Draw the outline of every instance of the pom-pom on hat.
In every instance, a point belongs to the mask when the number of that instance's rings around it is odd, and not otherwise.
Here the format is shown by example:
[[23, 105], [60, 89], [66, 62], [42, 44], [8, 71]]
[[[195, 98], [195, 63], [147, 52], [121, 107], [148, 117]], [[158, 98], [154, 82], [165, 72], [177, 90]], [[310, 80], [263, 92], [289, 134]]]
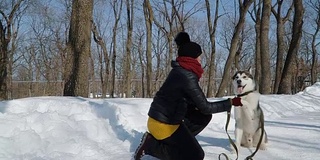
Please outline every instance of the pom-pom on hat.
[[178, 56], [180, 56], [196, 58], [202, 54], [202, 50], [199, 44], [190, 41], [190, 37], [189, 37], [188, 33], [184, 32], [179, 32], [176, 37], [175, 40], [176, 43], [179, 48], [178, 49]]
[[183, 32], [179, 32], [176, 36], [174, 40], [179, 48], [182, 44], [189, 42], [190, 42], [190, 38], [188, 34], [189, 33]]
[[187, 42], [189, 43], [182, 44], [178, 49], [178, 56], [182, 56], [195, 58], [199, 57], [202, 53], [202, 51], [200, 45], [194, 42]]

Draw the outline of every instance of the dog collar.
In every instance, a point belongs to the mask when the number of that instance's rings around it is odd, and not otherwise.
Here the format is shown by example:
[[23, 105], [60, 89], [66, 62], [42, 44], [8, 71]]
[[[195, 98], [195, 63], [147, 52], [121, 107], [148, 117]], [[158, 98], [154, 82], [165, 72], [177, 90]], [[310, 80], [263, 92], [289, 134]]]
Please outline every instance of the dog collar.
[[241, 97], [247, 95], [252, 92], [254, 92], [254, 90], [250, 90], [252, 91], [248, 91], [241, 94], [238, 94], [237, 97]]

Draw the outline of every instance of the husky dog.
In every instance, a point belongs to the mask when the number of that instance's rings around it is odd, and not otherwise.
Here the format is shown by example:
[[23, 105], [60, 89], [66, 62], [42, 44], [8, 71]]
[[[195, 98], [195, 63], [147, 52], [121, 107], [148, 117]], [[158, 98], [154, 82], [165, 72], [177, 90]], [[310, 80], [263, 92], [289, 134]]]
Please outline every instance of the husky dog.
[[[259, 101], [260, 93], [256, 89], [254, 80], [252, 76], [249, 71], [237, 71], [233, 77], [233, 85], [237, 96], [241, 97], [241, 101], [243, 105], [242, 107], [234, 107], [235, 121], [236, 121], [235, 130], [235, 143], [239, 151], [239, 147], [242, 146], [250, 148], [251, 147], [256, 147], [260, 139], [261, 134], [262, 130], [261, 127], [260, 118], [262, 111], [259, 105]], [[263, 138], [259, 147], [259, 149], [264, 150], [266, 149], [267, 138], [266, 132], [264, 132]], [[233, 151], [236, 152], [232, 145]]]

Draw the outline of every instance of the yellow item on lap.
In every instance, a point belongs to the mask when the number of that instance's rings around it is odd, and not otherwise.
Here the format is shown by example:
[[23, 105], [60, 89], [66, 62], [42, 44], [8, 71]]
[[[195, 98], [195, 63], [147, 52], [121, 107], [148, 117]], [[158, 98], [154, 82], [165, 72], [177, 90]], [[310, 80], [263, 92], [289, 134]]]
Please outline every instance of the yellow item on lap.
[[158, 140], [162, 140], [169, 137], [178, 129], [179, 125], [172, 125], [163, 123], [156, 120], [150, 117], [148, 119], [147, 126], [150, 133]]

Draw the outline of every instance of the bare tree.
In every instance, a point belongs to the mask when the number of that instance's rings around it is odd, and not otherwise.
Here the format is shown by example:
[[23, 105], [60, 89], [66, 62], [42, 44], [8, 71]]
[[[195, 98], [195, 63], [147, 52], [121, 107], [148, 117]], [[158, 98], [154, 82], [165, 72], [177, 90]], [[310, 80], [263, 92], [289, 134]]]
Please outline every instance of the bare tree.
[[143, 5], [144, 15], [145, 19], [146, 31], [147, 36], [146, 43], [147, 48], [146, 49], [146, 56], [147, 60], [146, 71], [146, 86], [147, 84], [146, 91], [146, 95], [147, 97], [151, 97], [151, 91], [152, 73], [152, 55], [151, 51], [152, 43], [151, 44], [152, 38], [152, 31], [153, 13], [152, 8], [149, 0], [144, 0]]
[[[260, 43], [261, 38], [260, 37], [261, 19], [261, 0], [258, 0], [258, 4], [255, 0], [254, 3], [253, 12], [250, 12], [250, 14], [252, 18], [255, 23], [255, 31], [256, 35], [255, 40], [255, 67], [254, 78], [256, 82], [260, 82], [261, 72], [261, 51], [260, 46], [261, 48], [261, 41]], [[258, 91], [260, 89], [259, 86], [260, 85], [256, 85]]]
[[285, 24], [289, 19], [291, 11], [292, 13], [293, 6], [293, 2], [291, 6], [284, 17], [281, 16], [282, 10], [282, 5], [284, 0], [278, 0], [276, 4], [274, 5], [277, 5], [277, 10], [274, 9], [274, 7], [272, 7], [272, 12], [276, 19], [277, 23], [277, 55], [276, 66], [275, 79], [274, 84], [273, 93], [277, 93], [277, 92], [279, 85], [282, 71], [283, 67], [283, 58], [285, 54], [286, 50], [286, 46], [284, 38], [285, 38]]
[[[146, 97], [146, 95], [145, 90], [146, 92], [145, 86], [146, 88], [145, 81], [145, 74], [146, 68], [145, 70], [146, 66], [146, 63], [144, 59], [143, 44], [142, 44], [143, 42], [144, 34], [143, 32], [139, 32], [137, 36], [138, 41], [137, 44], [137, 51], [139, 59], [140, 68], [141, 72], [141, 83], [142, 84], [138, 85], [142, 87], [140, 88], [137, 87], [137, 90], [142, 90], [139, 92], [141, 92], [140, 94], [142, 98]], [[140, 29], [139, 31], [141, 31]]]
[[132, 97], [131, 81], [132, 77], [131, 72], [131, 57], [132, 39], [133, 26], [134, 16], [134, 12], [133, 8], [134, 0], [126, 0], [127, 19], [127, 35], [126, 50], [126, 54], [124, 60], [124, 72], [123, 76], [124, 82], [124, 91], [127, 97]]
[[244, 42], [246, 37], [245, 36], [246, 34], [245, 27], [243, 27], [240, 34], [238, 43], [237, 50], [235, 56], [234, 64], [235, 68], [239, 70], [241, 69], [240, 64], [241, 63], [239, 63], [243, 55], [242, 55]]
[[68, 68], [66, 69], [66, 73], [67, 77], [64, 90], [64, 96], [77, 96], [88, 97], [89, 93], [88, 88], [89, 90], [88, 83], [89, 78], [88, 71], [88, 67], [90, 55], [91, 34], [91, 26], [93, 10], [93, 0], [89, 0], [85, 1], [73, 1], [72, 5], [72, 9], [70, 25], [68, 47], [68, 52], [69, 54], [67, 58], [68, 62]]
[[292, 29], [292, 37], [287, 55], [284, 66], [277, 94], [290, 94], [292, 93], [291, 88], [291, 73], [294, 63], [293, 61], [297, 54], [300, 44], [302, 33], [303, 20], [304, 8], [302, 1], [303, 0], [294, 0], [294, 11], [295, 11], [294, 15], [294, 19]]
[[28, 4], [24, 7], [21, 6], [19, 7], [24, 9], [20, 9], [20, 11], [16, 13], [15, 20], [12, 21], [12, 33], [10, 52], [9, 50], [8, 55], [7, 76], [7, 98], [9, 99], [13, 99], [13, 87], [12, 85], [14, 68], [14, 64], [20, 56], [17, 55], [17, 50], [19, 46], [18, 45], [19, 41], [17, 37], [18, 37], [18, 33], [23, 15], [22, 13], [28, 8]]
[[215, 86], [213, 82], [216, 74], [216, 68], [215, 60], [216, 48], [215, 35], [218, 22], [219, 15], [218, 14], [219, 4], [219, 0], [216, 0], [216, 6], [215, 10], [214, 21], [213, 26], [212, 23], [210, 10], [210, 4], [209, 0], [205, 0], [207, 12], [207, 18], [208, 22], [209, 34], [211, 45], [211, 50], [209, 66], [208, 84], [207, 89], [207, 97], [212, 97], [215, 92]]
[[[4, 10], [0, 8], [0, 15], [4, 18], [1, 18], [0, 25], [0, 100], [4, 100], [8, 99], [8, 72], [8, 68], [10, 60], [10, 53], [8, 49], [9, 45], [9, 44], [16, 35], [17, 33], [18, 32], [14, 30], [14, 20], [19, 13], [18, 12], [24, 0], [20, 0], [16, 1], [12, 1], [12, 3], [8, 3], [6, 4], [8, 8], [12, 8], [9, 12], [10, 13], [5, 13], [5, 10]], [[9, 5], [13, 6], [9, 7]]]
[[[180, 31], [184, 31], [185, 29], [184, 25], [187, 20], [193, 15], [198, 12], [203, 8], [199, 7], [200, 1], [196, 1], [192, 7], [189, 10], [185, 11], [186, 10], [185, 5], [186, 1], [180, 0], [176, 1], [174, 0], [166, 1], [168, 0], [164, 0], [161, 2], [157, 1], [154, 6], [155, 10], [159, 13], [159, 18], [153, 18], [153, 20], [156, 26], [161, 29], [167, 40], [168, 51], [168, 55], [166, 61], [166, 73], [168, 73], [169, 72], [171, 67], [170, 63], [173, 58], [173, 38], [176, 33]], [[163, 21], [162, 21], [158, 19], [163, 19]]]
[[[98, 54], [99, 58], [98, 57], [99, 65], [99, 76], [101, 83], [101, 87], [102, 93], [101, 93], [103, 97], [106, 97], [107, 91], [108, 83], [110, 72], [109, 64], [110, 64], [109, 56], [107, 50], [105, 41], [103, 39], [99, 33], [97, 27], [93, 21], [92, 24], [92, 28], [93, 38], [96, 43], [101, 47], [101, 54]], [[93, 79], [94, 81], [94, 78]]]
[[[47, 9], [50, 4], [37, 3], [30, 5], [31, 12], [26, 12], [34, 15], [30, 19], [30, 25], [31, 29], [28, 33], [34, 37], [28, 40], [32, 45], [28, 46], [28, 50], [30, 50], [33, 52], [22, 52], [22, 55], [27, 54], [32, 57], [34, 69], [31, 70], [36, 70], [34, 78], [32, 75], [30, 81], [37, 81], [33, 82], [34, 86], [31, 86], [36, 90], [30, 89], [30, 93], [35, 96], [48, 95], [62, 95], [63, 91], [63, 83], [61, 82], [61, 78], [63, 60], [63, 56], [61, 55], [65, 53], [65, 41], [66, 37], [63, 37], [64, 29], [62, 24], [66, 24], [66, 21], [61, 21], [54, 23], [56, 19], [59, 19], [59, 17], [54, 16], [53, 10]], [[34, 8], [39, 8], [39, 10], [34, 10]]]
[[167, 59], [164, 57], [167, 57], [167, 45], [166, 47], [167, 41], [165, 40], [163, 40], [163, 33], [160, 28], [157, 28], [156, 32], [153, 37], [154, 37], [155, 41], [153, 44], [154, 52], [154, 58], [155, 56], [156, 60], [154, 60], [156, 64], [155, 63], [156, 68], [153, 74], [154, 76], [154, 80], [153, 91], [157, 91], [161, 86], [168, 72], [167, 71], [168, 65], [167, 67], [166, 60], [164, 63], [163, 59]]
[[115, 22], [113, 28], [112, 45], [112, 49], [111, 66], [111, 81], [110, 94], [112, 98], [114, 98], [115, 92], [115, 86], [116, 70], [116, 66], [117, 48], [117, 43], [116, 39], [118, 27], [118, 24], [120, 20], [121, 16], [122, 9], [123, 5], [122, 6], [123, 0], [117, 1], [113, 0], [111, 3], [112, 6], [115, 19]]
[[260, 44], [261, 67], [261, 78], [259, 84], [259, 89], [262, 94], [270, 94], [271, 92], [271, 82], [273, 81], [270, 81], [271, 77], [270, 61], [269, 44], [269, 27], [270, 23], [271, 5], [271, 0], [263, 0], [263, 4], [261, 21], [260, 32]]
[[313, 20], [316, 25], [315, 28], [315, 30], [312, 36], [312, 42], [311, 46], [312, 50], [312, 57], [311, 74], [311, 84], [313, 84], [316, 82], [317, 78], [317, 71], [318, 61], [317, 46], [319, 46], [320, 42], [317, 42], [317, 37], [319, 33], [320, 27], [320, 2], [319, 0], [315, 1], [313, 0], [309, 0], [309, 4], [315, 12], [316, 13], [316, 18]]
[[[166, 25], [165, 22], [161, 23], [159, 19], [153, 18], [153, 21], [157, 27], [161, 30], [166, 37], [168, 46], [168, 55], [166, 61], [166, 72], [168, 73], [170, 69], [170, 61], [172, 60], [173, 56], [173, 49], [172, 45], [173, 40], [174, 28], [173, 23], [176, 17], [177, 16], [175, 11], [174, 10], [174, 5], [175, 7], [174, 0], [168, 1], [163, 0], [162, 2], [158, 2], [155, 6], [155, 9], [162, 13], [162, 16], [161, 15], [158, 17], [162, 17], [163, 16], [163, 18], [167, 23]], [[171, 11], [169, 12], [167, 4], [168, 2], [171, 6]], [[162, 6], [165, 8], [160, 8]], [[166, 27], [167, 25], [168, 27], [168, 28]]]
[[245, 22], [246, 14], [250, 6], [253, 2], [255, 0], [243, 0], [245, 1], [239, 0], [239, 10], [240, 16], [234, 32], [232, 37], [230, 49], [228, 58], [225, 66], [223, 75], [222, 80], [217, 93], [216, 96], [219, 97], [223, 96], [224, 94], [224, 92], [228, 84], [230, 77], [230, 72], [232, 64], [234, 61], [235, 57], [238, 47], [238, 43], [241, 31], [244, 26]]

